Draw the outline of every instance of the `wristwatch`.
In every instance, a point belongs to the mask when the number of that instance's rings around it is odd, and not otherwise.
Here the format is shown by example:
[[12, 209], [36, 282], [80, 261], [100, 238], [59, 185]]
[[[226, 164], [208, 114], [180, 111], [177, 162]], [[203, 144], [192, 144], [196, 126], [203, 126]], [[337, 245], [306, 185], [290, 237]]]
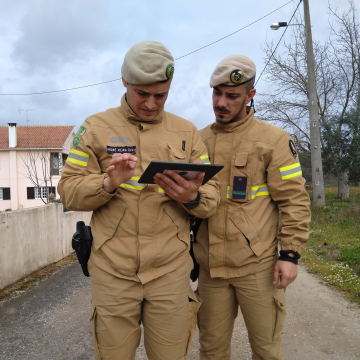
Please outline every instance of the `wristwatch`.
[[200, 199], [200, 193], [198, 190], [197, 195], [197, 197], [193, 200], [189, 202], [184, 204], [183, 202], [183, 204], [185, 207], [189, 209], [194, 208], [199, 205]]

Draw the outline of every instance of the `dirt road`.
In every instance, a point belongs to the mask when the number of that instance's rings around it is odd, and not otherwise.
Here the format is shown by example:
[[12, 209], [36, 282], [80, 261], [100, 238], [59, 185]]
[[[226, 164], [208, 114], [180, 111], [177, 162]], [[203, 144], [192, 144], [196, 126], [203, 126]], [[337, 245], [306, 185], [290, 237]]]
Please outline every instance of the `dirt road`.
[[[78, 360], [93, 359], [91, 329], [89, 321], [90, 301], [90, 281], [81, 274], [78, 263], [68, 266], [52, 276], [42, 281], [34, 288], [18, 294], [18, 297], [0, 303], [0, 360]], [[316, 359], [337, 360], [360, 359], [360, 308], [347, 300], [341, 295], [325, 285], [321, 284], [319, 279], [309, 273], [301, 265], [298, 280], [287, 289], [288, 314], [283, 336], [286, 358], [290, 360], [312, 360]], [[241, 316], [239, 316], [235, 328], [232, 343], [232, 359], [251, 359], [251, 353]], [[188, 358], [192, 360], [198, 359], [199, 346], [196, 333]], [[147, 359], [142, 344], [137, 351], [137, 360]]]

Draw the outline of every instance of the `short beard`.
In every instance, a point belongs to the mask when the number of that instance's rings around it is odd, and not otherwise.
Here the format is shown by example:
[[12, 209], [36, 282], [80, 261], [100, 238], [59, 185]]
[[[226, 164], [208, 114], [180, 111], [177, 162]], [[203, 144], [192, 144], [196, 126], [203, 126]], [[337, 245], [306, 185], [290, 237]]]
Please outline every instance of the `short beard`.
[[244, 103], [242, 103], [238, 112], [230, 121], [225, 122], [220, 118], [219, 120], [216, 116], [216, 122], [223, 123], [223, 124], [225, 123], [227, 124], [236, 122], [240, 120], [240, 115], [246, 107], [245, 98], [243, 102]]

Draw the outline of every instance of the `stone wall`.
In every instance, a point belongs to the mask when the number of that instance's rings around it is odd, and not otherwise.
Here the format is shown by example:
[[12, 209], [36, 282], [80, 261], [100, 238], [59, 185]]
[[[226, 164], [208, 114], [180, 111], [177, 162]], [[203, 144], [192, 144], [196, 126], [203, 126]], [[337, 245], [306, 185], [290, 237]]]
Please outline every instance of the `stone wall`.
[[88, 226], [91, 216], [91, 212], [63, 212], [63, 204], [49, 204], [49, 205], [26, 209], [6, 212], [0, 212], [0, 289], [1, 289], [17, 281], [27, 275], [52, 263], [56, 262], [70, 254], [72, 252], [71, 243], [72, 236], [76, 229], [76, 222], [82, 220]]

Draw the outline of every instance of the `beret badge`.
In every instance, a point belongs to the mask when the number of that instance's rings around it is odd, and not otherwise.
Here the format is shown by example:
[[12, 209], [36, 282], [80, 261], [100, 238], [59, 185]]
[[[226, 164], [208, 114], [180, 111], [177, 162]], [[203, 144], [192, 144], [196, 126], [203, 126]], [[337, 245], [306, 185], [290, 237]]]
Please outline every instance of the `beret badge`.
[[239, 84], [241, 81], [243, 77], [244, 73], [239, 69], [235, 69], [237, 70], [232, 71], [230, 75], [230, 81], [234, 84]]
[[174, 71], [174, 67], [172, 63], [170, 63], [166, 68], [166, 78], [169, 79], [173, 76]]

